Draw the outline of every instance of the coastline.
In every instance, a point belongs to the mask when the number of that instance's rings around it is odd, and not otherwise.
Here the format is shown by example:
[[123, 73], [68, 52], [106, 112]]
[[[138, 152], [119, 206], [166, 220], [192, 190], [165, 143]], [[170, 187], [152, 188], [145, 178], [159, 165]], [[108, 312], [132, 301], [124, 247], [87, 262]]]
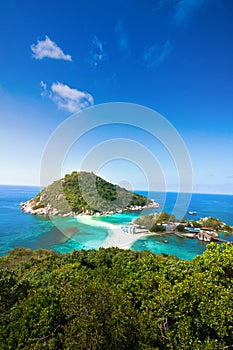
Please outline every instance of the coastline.
[[[142, 206], [140, 205], [135, 205], [127, 206], [123, 208], [118, 208], [114, 210], [106, 211], [107, 210], [101, 211], [95, 211], [88, 209], [83, 209], [83, 211], [79, 213], [72, 211], [70, 207], [66, 213], [62, 213], [55, 207], [54, 207], [49, 203], [45, 205], [43, 203], [45, 194], [40, 196], [39, 200], [35, 201], [35, 197], [27, 201], [20, 202], [20, 207], [23, 212], [28, 214], [42, 216], [59, 216], [63, 217], [72, 216], [97, 216], [95, 217], [104, 216], [109, 216], [116, 214], [120, 214], [132, 212], [142, 212], [143, 210], [156, 209], [160, 208], [159, 203], [152, 200], [148, 199], [148, 203]], [[57, 198], [57, 202], [59, 202], [59, 198]]]
[[156, 234], [158, 233], [151, 233], [147, 234], [143, 233], [137, 233], [135, 234], [123, 232], [121, 228], [117, 228], [119, 229], [111, 230], [111, 231], [109, 235], [100, 247], [105, 248], [115, 247], [123, 249], [131, 249], [131, 246], [137, 241], [141, 238], [158, 235]]
[[108, 231], [108, 235], [104, 241], [102, 243], [100, 247], [103, 248], [117, 247], [123, 249], [130, 249], [133, 244], [138, 240], [141, 238], [146, 237], [157, 235], [157, 233], [131, 233], [123, 231], [123, 227], [126, 225], [115, 225], [107, 222], [99, 221], [94, 219], [93, 216], [87, 215], [79, 215], [81, 216], [76, 216], [77, 221], [83, 224], [91, 226], [99, 227], [103, 227], [107, 229]]
[[[120, 225], [127, 225], [131, 220], [131, 214], [127, 215], [125, 221], [125, 212], [122, 216], [122, 223], [121, 220], [121, 215], [117, 215], [116, 220], [110, 216], [97, 218], [88, 222], [96, 226], [91, 228], [83, 226], [77, 234], [70, 236], [70, 226], [77, 228], [77, 222], [74, 216], [64, 218], [65, 228], [68, 226], [68, 233], [62, 242], [57, 239], [56, 229], [51, 221], [56, 220], [63, 226], [63, 216], [57, 216], [51, 217], [36, 215], [23, 215], [19, 205], [22, 201], [26, 202], [30, 198], [37, 195], [38, 190], [33, 187], [23, 186], [21, 188], [12, 186], [0, 186], [1, 192], [0, 204], [1, 238], [0, 255], [3, 256], [16, 247], [26, 247], [30, 249], [52, 249], [56, 245], [56, 251], [63, 253], [70, 252], [74, 249], [85, 249], [81, 245], [85, 245], [85, 241], [87, 237], [86, 247], [91, 243], [94, 243], [89, 249], [98, 249], [108, 238], [108, 242], [114, 244], [110, 240], [111, 230], [108, 236], [108, 229], [116, 229]], [[175, 255], [183, 259], [192, 259], [194, 256], [202, 254], [205, 249], [206, 244], [192, 239], [180, 239], [175, 236], [169, 236], [169, 244], [162, 244], [159, 235], [153, 236], [146, 234], [145, 238], [137, 236], [134, 239], [135, 243], [132, 243], [133, 248], [140, 251], [147, 250], [157, 253], [163, 253]], [[232, 226], [233, 222], [232, 211], [233, 213], [233, 196], [200, 194], [194, 194], [189, 208], [197, 210], [197, 218], [208, 216], [217, 217]], [[167, 201], [163, 210], [170, 213], [174, 206], [177, 197], [177, 193], [167, 193]], [[221, 239], [233, 240], [233, 234], [221, 233]], [[157, 192], [152, 192], [150, 196], [160, 202], [160, 198]], [[102, 229], [97, 227], [99, 220], [102, 227], [106, 221], [111, 225]], [[73, 245], [75, 235], [77, 246]], [[77, 245], [80, 241], [80, 247]], [[140, 193], [145, 195], [146, 193]]]

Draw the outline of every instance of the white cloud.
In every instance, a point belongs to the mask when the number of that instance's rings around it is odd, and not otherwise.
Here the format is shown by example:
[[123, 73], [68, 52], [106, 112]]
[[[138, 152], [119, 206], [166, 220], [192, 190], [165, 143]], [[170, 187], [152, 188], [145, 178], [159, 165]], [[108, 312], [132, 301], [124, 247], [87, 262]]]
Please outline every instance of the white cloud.
[[37, 59], [42, 59], [46, 57], [56, 59], [60, 59], [68, 61], [72, 61], [72, 59], [70, 55], [64, 54], [64, 53], [60, 47], [58, 47], [56, 43], [51, 40], [47, 35], [44, 40], [38, 41], [37, 40], [37, 44], [33, 44], [31, 45], [31, 49], [33, 53], [33, 57]]
[[80, 91], [76, 89], [72, 88], [69, 87], [69, 86], [59, 82], [57, 82], [52, 84], [49, 94], [49, 97], [56, 103], [59, 108], [66, 110], [73, 113], [78, 112], [94, 104], [94, 100], [92, 95], [86, 92]]
[[90, 57], [91, 55], [90, 62], [92, 66], [97, 67], [101, 61], [103, 61], [107, 60], [108, 57], [105, 51], [104, 52], [103, 44], [98, 38], [96, 35], [93, 38], [92, 43], [92, 47], [90, 51]]
[[165, 59], [171, 54], [172, 50], [172, 46], [169, 40], [168, 40], [162, 45], [154, 44], [150, 46], [145, 48], [144, 51], [143, 59], [144, 63], [147, 68], [155, 68], [161, 64], [162, 64]]

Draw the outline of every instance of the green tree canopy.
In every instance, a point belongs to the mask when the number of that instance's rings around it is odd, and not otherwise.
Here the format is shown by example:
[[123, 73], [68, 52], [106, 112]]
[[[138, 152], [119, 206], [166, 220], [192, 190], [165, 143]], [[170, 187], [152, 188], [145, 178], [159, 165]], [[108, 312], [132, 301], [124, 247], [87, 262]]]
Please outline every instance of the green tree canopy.
[[70, 174], [65, 175], [65, 177], [52, 183], [40, 192], [35, 198], [31, 200], [31, 205], [33, 209], [37, 209], [46, 207], [55, 208], [59, 214], [63, 214], [71, 212], [80, 213], [86, 210], [97, 212], [121, 210], [124, 210], [133, 206], [144, 206], [151, 202], [146, 197], [129, 191], [121, 187], [108, 182], [93, 173], [85, 172], [77, 172], [75, 171]]
[[85, 251], [75, 251], [70, 254], [59, 255], [51, 251], [15, 249], [0, 260], [0, 349], [7, 349], [134, 349], [175, 349], [206, 350], [231, 348], [233, 340], [233, 245], [209, 243], [204, 254], [195, 258], [191, 261], [184, 261], [172, 256], [155, 255], [148, 251], [142, 252], [113, 248]]

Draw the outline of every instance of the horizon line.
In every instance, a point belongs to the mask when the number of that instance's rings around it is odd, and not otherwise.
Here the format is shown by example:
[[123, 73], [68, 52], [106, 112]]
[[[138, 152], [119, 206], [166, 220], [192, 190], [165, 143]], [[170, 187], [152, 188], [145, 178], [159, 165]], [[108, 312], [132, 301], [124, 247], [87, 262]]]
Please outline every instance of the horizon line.
[[[154, 190], [139, 189], [135, 189], [131, 191], [133, 192], [137, 191], [144, 192], [148, 192], [167, 193], [174, 193], [199, 194], [205, 194], [222, 195], [226, 195], [233, 196], [233, 193], [215, 192], [198, 192], [195, 191], [191, 192], [186, 192], [170, 190], [164, 191], [153, 189]], [[41, 186], [37, 184], [38, 185], [32, 184], [27, 184], [5, 183], [0, 183], [0, 186], [15, 186], [26, 187], [30, 187], [45, 188]], [[130, 191], [129, 189], [128, 191]]]

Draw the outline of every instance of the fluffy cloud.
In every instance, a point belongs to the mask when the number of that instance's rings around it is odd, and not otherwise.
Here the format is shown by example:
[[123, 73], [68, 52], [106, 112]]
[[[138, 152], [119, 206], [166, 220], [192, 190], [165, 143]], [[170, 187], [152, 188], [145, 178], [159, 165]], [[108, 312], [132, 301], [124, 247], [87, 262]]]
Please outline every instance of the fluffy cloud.
[[167, 40], [164, 44], [160, 46], [156, 44], [150, 46], [145, 48], [144, 51], [143, 59], [144, 63], [147, 68], [155, 68], [161, 64], [170, 54], [172, 50], [172, 46], [169, 40]]
[[69, 87], [69, 86], [59, 82], [55, 82], [57, 83], [53, 83], [49, 92], [49, 97], [56, 103], [59, 108], [66, 110], [73, 113], [78, 112], [94, 104], [94, 100], [92, 95], [86, 92], [80, 91], [76, 89], [72, 88]]
[[37, 44], [33, 44], [31, 45], [31, 49], [33, 53], [33, 57], [37, 59], [42, 59], [46, 57], [52, 58], [55, 59], [60, 59], [68, 61], [72, 61], [72, 59], [70, 55], [64, 54], [64, 53], [60, 47], [58, 47], [56, 43], [51, 40], [47, 35], [44, 40], [38, 41], [37, 40]]

